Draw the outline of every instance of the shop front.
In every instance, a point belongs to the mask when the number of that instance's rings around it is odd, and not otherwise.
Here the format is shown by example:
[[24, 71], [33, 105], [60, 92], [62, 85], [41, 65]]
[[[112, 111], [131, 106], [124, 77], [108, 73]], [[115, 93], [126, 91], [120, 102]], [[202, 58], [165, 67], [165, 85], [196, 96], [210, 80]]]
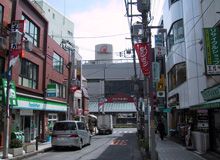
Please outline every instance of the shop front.
[[191, 110], [193, 110], [197, 111], [197, 131], [204, 135], [201, 139], [201, 140], [205, 141], [201, 145], [202, 152], [206, 152], [209, 148], [210, 149], [215, 152], [220, 154], [220, 85], [216, 85], [216, 86], [211, 87], [204, 90], [201, 93], [205, 102], [200, 104], [195, 105], [190, 107]]
[[[24, 142], [30, 142], [35, 141], [36, 137], [39, 136], [41, 140], [45, 140], [47, 138], [46, 135], [48, 133], [49, 129], [48, 127], [52, 127], [54, 125], [49, 123], [53, 123], [58, 119], [59, 115], [62, 120], [65, 116], [67, 108], [67, 107], [65, 103], [53, 102], [35, 98], [30, 97], [18, 96], [17, 98], [18, 102], [18, 106], [13, 106], [12, 111], [12, 119], [11, 132], [23, 132], [24, 136]], [[48, 119], [52, 114], [49, 113], [53, 113], [52, 117], [55, 119]], [[56, 118], [54, 118], [55, 116], [56, 114]]]

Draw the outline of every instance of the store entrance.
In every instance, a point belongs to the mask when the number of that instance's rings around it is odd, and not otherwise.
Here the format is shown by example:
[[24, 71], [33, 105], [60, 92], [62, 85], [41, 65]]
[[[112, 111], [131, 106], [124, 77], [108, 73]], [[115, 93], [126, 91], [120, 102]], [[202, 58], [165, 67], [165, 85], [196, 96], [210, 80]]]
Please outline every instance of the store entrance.
[[210, 110], [210, 112], [209, 112], [211, 116], [209, 116], [210, 118], [210, 133], [211, 149], [214, 151], [220, 153], [220, 118], [219, 120], [220, 114], [220, 109], [212, 109], [214, 110]]
[[34, 126], [35, 126], [34, 123], [33, 118], [34, 120], [34, 116], [22, 116], [21, 118], [22, 128], [23, 133], [24, 131], [25, 142], [30, 142], [34, 140], [35, 140], [36, 135], [35, 131], [36, 133], [35, 129], [36, 130]]

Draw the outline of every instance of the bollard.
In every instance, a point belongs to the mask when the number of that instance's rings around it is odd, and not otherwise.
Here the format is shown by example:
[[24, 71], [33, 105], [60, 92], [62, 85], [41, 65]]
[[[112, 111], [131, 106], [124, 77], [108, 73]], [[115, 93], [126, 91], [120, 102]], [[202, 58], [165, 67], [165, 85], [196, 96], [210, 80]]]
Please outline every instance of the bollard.
[[38, 146], [39, 136], [38, 136], [34, 139], [36, 139], [36, 151], [38, 151]]

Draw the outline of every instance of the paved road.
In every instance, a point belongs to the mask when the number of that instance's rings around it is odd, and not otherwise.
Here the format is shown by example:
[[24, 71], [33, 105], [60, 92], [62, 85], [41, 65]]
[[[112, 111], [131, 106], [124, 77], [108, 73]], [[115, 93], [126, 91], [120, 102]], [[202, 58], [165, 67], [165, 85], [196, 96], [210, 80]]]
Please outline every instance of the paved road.
[[86, 146], [81, 150], [79, 150], [71, 148], [67, 148], [57, 151], [52, 151], [36, 155], [37, 156], [31, 157], [30, 156], [29, 160], [66, 160], [64, 159], [73, 160], [111, 160], [115, 159], [120, 160], [142, 160], [142, 158], [137, 146], [136, 129], [132, 128], [117, 128], [116, 130], [115, 128], [113, 134], [109, 135], [99, 135], [93, 136], [92, 141], [90, 146]]

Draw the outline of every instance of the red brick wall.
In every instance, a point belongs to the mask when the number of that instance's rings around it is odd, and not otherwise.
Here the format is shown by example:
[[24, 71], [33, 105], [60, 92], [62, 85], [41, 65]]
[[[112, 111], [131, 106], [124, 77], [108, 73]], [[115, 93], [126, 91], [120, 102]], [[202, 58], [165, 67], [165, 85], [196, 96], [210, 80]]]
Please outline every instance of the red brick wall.
[[14, 15], [14, 19], [19, 21], [24, 13], [27, 16], [39, 27], [40, 31], [40, 41], [39, 48], [34, 46], [32, 51], [30, 52], [25, 51], [25, 55], [24, 58], [38, 65], [38, 88], [36, 89], [32, 89], [18, 85], [18, 78], [20, 71], [20, 62], [16, 62], [18, 63], [13, 67], [12, 75], [12, 79], [16, 81], [17, 87], [17, 91], [22, 92], [34, 94], [42, 96], [45, 90], [45, 83], [44, 79], [45, 73], [45, 68], [44, 63], [47, 51], [47, 42], [48, 26], [48, 22], [28, 0], [17, 0], [16, 9], [16, 14]]
[[[47, 45], [48, 43], [47, 54], [48, 54], [47, 58], [46, 69], [46, 84], [48, 84], [50, 80], [52, 80], [58, 83], [63, 84], [64, 84], [65, 80], [66, 82], [68, 78], [68, 68], [67, 70], [66, 66], [68, 63], [68, 59], [69, 57], [67, 52], [61, 48], [61, 46], [55, 42], [52, 38], [48, 36], [48, 40]], [[63, 74], [60, 73], [53, 69], [53, 65], [52, 60], [53, 54], [54, 52], [64, 58], [64, 70]], [[57, 99], [62, 100], [62, 99], [57, 98]]]
[[4, 8], [3, 23], [5, 26], [9, 24], [10, 22], [11, 24], [11, 12], [12, 4], [11, 0], [0, 0], [0, 3]]

